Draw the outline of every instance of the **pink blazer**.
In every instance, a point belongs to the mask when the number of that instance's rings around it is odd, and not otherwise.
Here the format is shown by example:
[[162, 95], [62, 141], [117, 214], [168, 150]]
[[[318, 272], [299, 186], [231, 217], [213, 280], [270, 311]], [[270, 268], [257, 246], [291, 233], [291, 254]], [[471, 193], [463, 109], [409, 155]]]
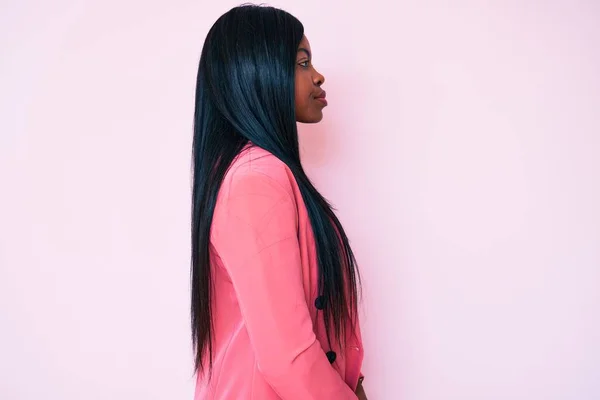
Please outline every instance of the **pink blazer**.
[[213, 316], [214, 320], [214, 354], [213, 375], [209, 383], [203, 374], [198, 374], [194, 399], [243, 400], [293, 400], [356, 399], [355, 391], [361, 371], [363, 351], [359, 325], [355, 326], [356, 336], [349, 334], [344, 348], [329, 347], [326, 339], [321, 300], [317, 291], [317, 263], [314, 238], [306, 209], [296, 182], [289, 168], [272, 154], [260, 148], [247, 145], [234, 161], [220, 188], [212, 224], [210, 252], [214, 290]]

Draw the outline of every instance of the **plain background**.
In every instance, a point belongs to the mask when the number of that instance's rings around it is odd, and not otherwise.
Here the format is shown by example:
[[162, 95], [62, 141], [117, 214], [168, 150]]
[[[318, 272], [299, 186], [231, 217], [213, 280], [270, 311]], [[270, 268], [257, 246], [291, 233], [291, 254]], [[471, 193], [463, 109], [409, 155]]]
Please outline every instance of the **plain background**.
[[[304, 164], [317, 186], [336, 207], [354, 246], [364, 279], [363, 316], [366, 387], [371, 399], [410, 400], [598, 400], [600, 393], [600, 4], [596, 1], [342, 1], [290, 0], [270, 4], [286, 8], [303, 22], [314, 52], [314, 64], [325, 76], [329, 102], [322, 124], [300, 127]], [[3, 0], [0, 9], [0, 398], [8, 400], [192, 399], [194, 383], [189, 332], [189, 249], [191, 128], [197, 64], [204, 37], [214, 21], [237, 1]]]

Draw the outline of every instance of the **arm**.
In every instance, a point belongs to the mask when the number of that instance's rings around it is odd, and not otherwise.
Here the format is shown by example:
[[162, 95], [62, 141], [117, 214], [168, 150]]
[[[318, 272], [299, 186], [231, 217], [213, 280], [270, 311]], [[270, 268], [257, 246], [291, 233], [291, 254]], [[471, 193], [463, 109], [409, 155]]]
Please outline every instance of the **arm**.
[[357, 397], [329, 362], [314, 332], [304, 293], [299, 245], [297, 238], [297, 212], [293, 197], [276, 181], [262, 173], [251, 173], [235, 176], [216, 216], [219, 220], [215, 234], [215, 242], [220, 256], [233, 284], [259, 368], [265, 379], [283, 400], [353, 399]]

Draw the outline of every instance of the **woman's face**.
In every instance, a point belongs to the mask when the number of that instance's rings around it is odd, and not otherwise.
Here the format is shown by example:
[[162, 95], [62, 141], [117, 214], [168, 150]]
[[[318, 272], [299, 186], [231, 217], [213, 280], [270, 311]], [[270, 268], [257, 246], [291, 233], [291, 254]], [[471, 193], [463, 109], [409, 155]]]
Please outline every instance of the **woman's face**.
[[320, 88], [326, 78], [316, 70], [312, 64], [312, 55], [309, 42], [304, 35], [297, 51], [295, 75], [295, 109], [297, 122], [308, 123], [316, 123], [322, 120], [323, 116], [323, 108], [328, 105], [325, 96], [325, 91]]

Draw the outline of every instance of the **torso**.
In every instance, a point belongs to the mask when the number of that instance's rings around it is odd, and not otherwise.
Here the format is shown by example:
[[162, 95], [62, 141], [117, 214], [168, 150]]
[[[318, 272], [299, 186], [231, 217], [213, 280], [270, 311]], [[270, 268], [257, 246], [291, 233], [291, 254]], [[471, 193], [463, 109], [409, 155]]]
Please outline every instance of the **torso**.
[[[199, 373], [194, 400], [207, 399], [240, 399], [273, 400], [280, 399], [261, 376], [236, 298], [236, 293], [219, 256], [218, 249], [211, 244], [210, 254], [214, 292], [213, 314], [214, 338], [213, 373], [209, 385]], [[323, 349], [324, 355], [330, 351], [335, 352], [335, 360], [331, 365], [352, 389], [356, 388], [363, 359], [362, 341], [358, 320], [353, 328], [355, 335], [348, 335], [343, 349], [338, 348], [334, 339], [330, 348], [326, 336], [322, 311], [316, 307], [315, 301], [318, 296], [318, 266], [316, 254], [315, 240], [306, 208], [295, 179], [288, 167], [273, 155], [261, 148], [246, 146], [234, 161], [225, 178], [221, 188], [227, 187], [239, 172], [247, 168], [253, 168], [276, 179], [293, 197], [297, 206], [298, 236], [304, 292], [307, 305], [312, 319], [314, 332]], [[217, 213], [220, 203], [218, 198], [215, 213]]]

